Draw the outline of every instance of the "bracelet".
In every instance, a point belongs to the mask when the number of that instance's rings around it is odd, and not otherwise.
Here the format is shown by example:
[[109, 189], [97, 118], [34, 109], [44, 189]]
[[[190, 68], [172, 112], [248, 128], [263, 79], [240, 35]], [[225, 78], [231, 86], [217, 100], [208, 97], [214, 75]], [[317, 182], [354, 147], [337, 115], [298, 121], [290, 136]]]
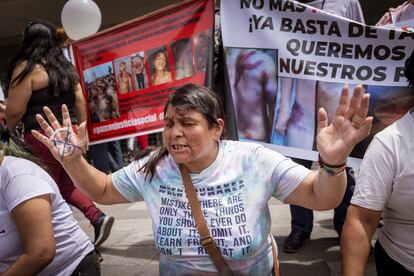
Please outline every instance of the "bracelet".
[[346, 166], [347, 162], [346, 160], [344, 163], [337, 165], [332, 165], [327, 163], [323, 161], [319, 153], [318, 154], [318, 162], [320, 167], [322, 168], [326, 167], [331, 168], [340, 168], [344, 166]]
[[319, 168], [323, 170], [330, 176], [338, 176], [340, 175], [345, 171], [346, 167], [345, 165], [343, 168], [338, 171], [334, 171], [330, 169], [327, 167], [321, 167]]
[[[338, 176], [342, 174], [345, 170], [346, 168], [347, 162], [345, 162], [339, 165], [331, 165], [324, 162], [321, 158], [319, 154], [318, 155], [318, 161], [320, 169], [322, 169], [330, 176]], [[336, 171], [332, 169], [339, 169], [339, 171]]]

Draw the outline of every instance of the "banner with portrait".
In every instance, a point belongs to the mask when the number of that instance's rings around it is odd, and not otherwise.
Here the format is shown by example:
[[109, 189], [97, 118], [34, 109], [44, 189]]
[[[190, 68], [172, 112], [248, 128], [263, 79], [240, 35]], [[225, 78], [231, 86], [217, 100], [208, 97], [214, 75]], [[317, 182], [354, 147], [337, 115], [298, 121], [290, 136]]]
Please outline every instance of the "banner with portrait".
[[325, 108], [331, 121], [338, 103], [343, 84], [348, 82], [351, 92], [356, 84], [363, 84], [367, 92], [371, 94], [369, 115], [374, 116], [373, 128], [370, 136], [356, 146], [349, 159], [351, 165], [357, 166], [373, 136], [378, 132], [405, 114], [414, 103], [408, 84], [403, 72], [405, 61], [414, 48], [414, 33], [402, 30], [372, 27], [331, 14], [294, 1], [282, 0], [239, 0], [221, 2], [221, 23], [229, 85], [228, 89], [232, 96], [232, 103], [234, 110], [239, 140], [251, 140], [262, 142], [286, 155], [311, 160], [317, 160], [316, 146], [317, 110], [321, 107]]
[[163, 107], [169, 95], [175, 88], [188, 83], [206, 84], [206, 77], [208, 72], [212, 67], [210, 62], [213, 42], [214, 6], [214, 0], [193, 0], [174, 5], [153, 13], [117, 26], [72, 44], [73, 57], [87, 101], [88, 117], [88, 131], [91, 144], [103, 142], [161, 131], [163, 127]]

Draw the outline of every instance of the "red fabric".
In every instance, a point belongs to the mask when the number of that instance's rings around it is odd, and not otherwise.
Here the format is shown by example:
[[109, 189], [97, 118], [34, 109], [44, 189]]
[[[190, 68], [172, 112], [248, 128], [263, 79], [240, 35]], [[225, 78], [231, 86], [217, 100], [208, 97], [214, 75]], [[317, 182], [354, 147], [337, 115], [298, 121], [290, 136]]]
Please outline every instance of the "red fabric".
[[140, 146], [141, 150], [143, 150], [147, 148], [149, 144], [148, 139], [148, 135], [144, 135], [140, 136], [137, 136], [137, 140]]
[[[24, 139], [29, 148], [34, 156], [41, 160], [48, 168], [48, 172], [57, 184], [61, 193], [63, 198], [70, 204], [78, 209], [88, 218], [92, 225], [98, 220], [101, 212], [87, 195], [74, 185], [72, 181], [60, 163], [55, 158], [46, 146], [45, 146], [32, 135], [30, 131], [24, 134]], [[73, 126], [73, 130], [77, 131], [77, 126]], [[44, 131], [37, 130], [42, 133]]]

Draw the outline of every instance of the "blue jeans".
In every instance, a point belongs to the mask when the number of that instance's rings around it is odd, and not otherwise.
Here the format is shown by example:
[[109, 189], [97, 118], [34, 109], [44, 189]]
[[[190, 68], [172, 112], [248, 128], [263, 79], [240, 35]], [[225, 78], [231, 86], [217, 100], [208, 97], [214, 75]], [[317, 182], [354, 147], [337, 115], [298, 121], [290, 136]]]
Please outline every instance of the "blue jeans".
[[120, 141], [113, 141], [89, 146], [90, 151], [90, 155], [93, 161], [94, 166], [99, 170], [106, 173], [115, 172], [123, 167], [123, 156], [121, 148]]
[[[355, 181], [354, 172], [352, 168], [348, 167], [346, 168], [347, 180], [347, 185], [345, 193], [341, 203], [334, 210], [334, 220], [333, 218], [334, 229], [340, 234], [343, 226], [348, 208], [355, 189]], [[291, 224], [292, 230], [300, 230], [304, 232], [311, 233], [313, 228], [313, 210], [308, 209], [300, 206], [294, 205], [290, 205], [291, 217]], [[297, 159], [292, 159], [296, 162], [310, 169], [312, 165], [312, 161]]]

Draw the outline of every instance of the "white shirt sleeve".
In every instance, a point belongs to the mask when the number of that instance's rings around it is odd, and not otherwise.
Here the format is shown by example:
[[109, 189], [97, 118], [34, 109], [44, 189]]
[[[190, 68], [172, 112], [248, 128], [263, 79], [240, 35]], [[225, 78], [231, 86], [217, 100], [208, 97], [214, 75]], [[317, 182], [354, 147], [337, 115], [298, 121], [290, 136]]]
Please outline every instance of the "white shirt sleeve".
[[29, 174], [20, 174], [11, 178], [4, 186], [4, 196], [9, 213], [17, 206], [23, 202], [35, 197], [47, 194], [55, 194], [55, 193], [46, 180], [38, 176]]
[[269, 190], [270, 188], [270, 194], [282, 201], [284, 201], [286, 197], [298, 187], [305, 177], [309, 174], [310, 170], [292, 161], [291, 159], [284, 156], [277, 152], [261, 146], [256, 149], [255, 154], [255, 163], [261, 171], [261, 177], [264, 179], [266, 183], [270, 183]]
[[379, 211], [383, 210], [391, 194], [394, 181], [394, 177], [396, 173], [395, 164], [395, 157], [391, 150], [381, 141], [375, 137], [368, 148], [366, 152], [360, 168], [360, 172], [358, 177], [354, 194], [351, 203], [368, 209]]
[[140, 165], [141, 165], [139, 161], [134, 161], [129, 165], [123, 168], [112, 174], [112, 180], [114, 187], [118, 190], [120, 194], [124, 197], [130, 202], [143, 201], [143, 185], [145, 182], [145, 176], [139, 171]]

